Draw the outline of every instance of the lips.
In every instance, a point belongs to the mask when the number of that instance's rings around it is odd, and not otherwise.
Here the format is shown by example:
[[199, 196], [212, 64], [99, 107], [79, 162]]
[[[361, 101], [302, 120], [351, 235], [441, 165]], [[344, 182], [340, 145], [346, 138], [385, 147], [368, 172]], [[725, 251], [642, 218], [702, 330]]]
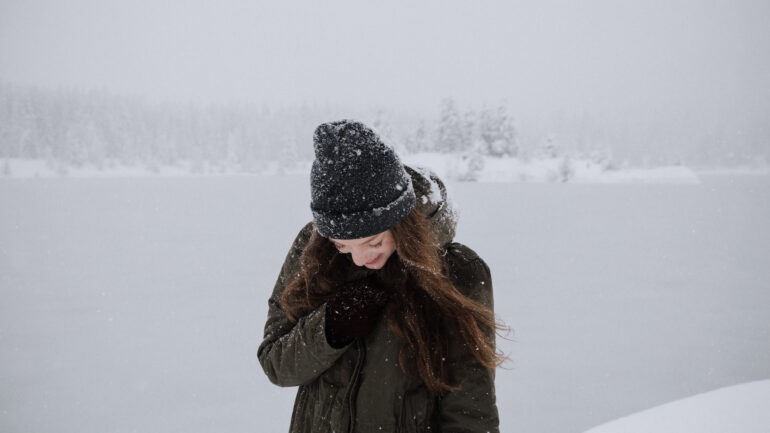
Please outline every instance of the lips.
[[371, 261], [366, 263], [366, 265], [370, 265], [374, 264], [381, 258], [382, 254], [380, 254], [376, 256], [374, 260]]

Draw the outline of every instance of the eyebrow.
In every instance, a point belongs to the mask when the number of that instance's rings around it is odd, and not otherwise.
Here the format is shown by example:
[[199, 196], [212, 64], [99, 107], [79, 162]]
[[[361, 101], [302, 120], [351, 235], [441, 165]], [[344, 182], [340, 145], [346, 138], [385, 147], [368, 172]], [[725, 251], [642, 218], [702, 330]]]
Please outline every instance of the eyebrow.
[[[375, 235], [368, 239], [363, 241], [357, 245], [361, 245], [372, 242], [373, 241], [378, 238], [379, 235]], [[336, 240], [331, 241], [335, 244], [340, 245], [344, 245], [342, 244], [341, 244]]]

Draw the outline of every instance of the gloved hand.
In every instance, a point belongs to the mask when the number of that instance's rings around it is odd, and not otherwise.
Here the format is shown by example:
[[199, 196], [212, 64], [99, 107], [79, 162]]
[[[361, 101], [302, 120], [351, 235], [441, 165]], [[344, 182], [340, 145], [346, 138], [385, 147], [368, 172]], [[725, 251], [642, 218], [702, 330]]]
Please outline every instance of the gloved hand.
[[357, 338], [363, 337], [369, 334], [376, 323], [382, 308], [388, 301], [389, 293], [379, 286], [373, 276], [350, 282], [343, 285], [327, 300], [326, 307], [325, 333], [327, 341], [332, 347], [339, 348], [343, 347]]

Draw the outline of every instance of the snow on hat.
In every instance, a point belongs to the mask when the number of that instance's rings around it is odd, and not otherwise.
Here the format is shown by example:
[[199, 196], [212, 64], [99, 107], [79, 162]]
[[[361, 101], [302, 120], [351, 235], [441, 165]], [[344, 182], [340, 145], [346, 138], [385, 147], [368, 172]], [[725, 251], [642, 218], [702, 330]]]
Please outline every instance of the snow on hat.
[[325, 237], [337, 239], [355, 239], [367, 237], [386, 231], [407, 215], [414, 208], [416, 201], [411, 178], [406, 172], [398, 157], [390, 146], [385, 145], [374, 131], [362, 123], [350, 120], [342, 120], [319, 125], [314, 132], [315, 159], [311, 171], [311, 208], [318, 233]]

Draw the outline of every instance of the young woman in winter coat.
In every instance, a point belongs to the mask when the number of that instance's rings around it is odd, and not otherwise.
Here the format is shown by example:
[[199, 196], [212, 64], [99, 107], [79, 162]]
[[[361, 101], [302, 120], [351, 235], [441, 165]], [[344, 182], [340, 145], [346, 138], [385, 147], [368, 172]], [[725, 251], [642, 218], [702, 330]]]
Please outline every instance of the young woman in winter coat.
[[262, 343], [258, 350], [259, 360], [270, 381], [281, 386], [299, 386], [289, 432], [498, 432], [498, 413], [495, 400], [494, 371], [503, 358], [495, 349], [495, 332], [502, 327], [494, 320], [491, 276], [488, 266], [471, 248], [452, 241], [456, 222], [442, 182], [431, 173], [404, 166], [395, 154], [370, 128], [358, 122], [346, 120], [319, 125], [314, 134], [315, 159], [311, 174], [312, 210], [314, 218], [299, 233], [289, 251], [272, 294]]

